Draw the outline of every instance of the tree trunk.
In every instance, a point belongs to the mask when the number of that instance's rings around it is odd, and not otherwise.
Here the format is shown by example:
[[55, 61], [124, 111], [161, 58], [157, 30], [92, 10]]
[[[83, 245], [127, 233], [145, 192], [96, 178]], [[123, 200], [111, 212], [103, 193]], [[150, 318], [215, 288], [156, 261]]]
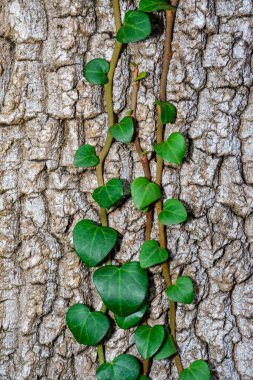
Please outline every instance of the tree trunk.
[[[102, 88], [89, 85], [83, 78], [83, 65], [94, 57], [111, 58], [115, 33], [110, 0], [0, 0], [0, 51], [1, 197], [1, 236], [0, 379], [23, 380], [28, 379], [94, 380], [97, 363], [96, 349], [78, 345], [65, 325], [65, 312], [74, 302], [83, 302], [98, 309], [101, 303], [92, 283], [92, 272], [80, 263], [72, 247], [72, 231], [76, 222], [85, 217], [99, 221], [99, 211], [90, 194], [97, 185], [94, 170], [78, 170], [73, 167], [73, 154], [78, 147], [85, 142], [96, 146], [98, 152], [103, 144], [107, 128]], [[166, 129], [165, 135], [174, 130], [181, 130], [187, 138], [188, 148], [187, 157], [180, 170], [166, 166], [163, 175], [164, 197], [178, 197], [186, 204], [190, 217], [184, 225], [168, 228], [168, 245], [171, 253], [173, 280], [180, 272], [193, 277], [196, 288], [195, 304], [177, 307], [177, 339], [184, 367], [194, 360], [203, 358], [209, 362], [214, 380], [251, 380], [253, 371], [252, 314], [253, 309], [251, 260], [253, 236], [253, 106], [251, 60], [253, 33], [253, 5], [251, 0], [193, 0], [180, 2], [176, 20], [173, 47], [174, 53], [168, 78], [168, 99], [177, 106], [177, 122]], [[125, 47], [115, 75], [114, 102], [116, 112], [121, 118], [129, 108], [131, 83], [130, 62], [140, 63], [140, 69], [151, 74], [141, 82], [137, 115], [139, 122], [141, 143], [144, 150], [150, 151], [155, 141], [155, 100], [158, 96], [164, 35], [162, 12], [151, 17], [156, 26], [152, 39]], [[119, 231], [122, 237], [115, 259], [116, 264], [137, 258], [144, 233], [144, 217], [134, 207], [128, 196], [120, 208], [114, 208], [109, 215], [110, 225]], [[142, 175], [142, 169], [133, 147], [114, 142], [105, 165], [106, 179], [121, 177], [129, 190], [129, 183], [137, 176]], [[159, 268], [151, 269], [149, 323], [167, 323], [168, 300], [164, 293], [165, 285]], [[127, 352], [137, 355], [133, 339], [133, 330], [125, 331], [114, 326], [106, 342], [106, 357], [109, 361], [119, 354]], [[150, 377], [154, 380], [179, 379], [172, 360], [154, 361]], [[135, 1], [121, 1], [122, 16]], [[158, 238], [154, 228], [153, 237]]]

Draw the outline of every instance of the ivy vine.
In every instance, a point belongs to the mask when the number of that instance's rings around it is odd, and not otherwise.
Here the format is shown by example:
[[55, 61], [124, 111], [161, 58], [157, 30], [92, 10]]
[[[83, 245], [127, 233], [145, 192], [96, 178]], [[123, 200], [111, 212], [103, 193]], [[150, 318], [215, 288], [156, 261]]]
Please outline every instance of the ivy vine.
[[[87, 63], [84, 70], [84, 75], [87, 81], [95, 85], [104, 86], [105, 101], [109, 128], [104, 146], [97, 157], [93, 146], [85, 144], [76, 151], [74, 158], [74, 166], [84, 168], [95, 166], [98, 186], [91, 195], [100, 208], [101, 224], [88, 219], [80, 220], [73, 229], [74, 248], [81, 261], [89, 268], [100, 266], [94, 273], [93, 282], [103, 302], [101, 311], [92, 311], [88, 305], [75, 304], [70, 307], [66, 315], [67, 325], [78, 343], [89, 346], [97, 346], [99, 366], [96, 373], [97, 380], [142, 380], [149, 379], [148, 375], [152, 364], [151, 360], [158, 360], [170, 358], [175, 360], [180, 380], [211, 380], [210, 370], [204, 360], [195, 360], [187, 369], [183, 368], [176, 342], [176, 303], [191, 304], [194, 299], [194, 288], [191, 278], [184, 275], [177, 278], [176, 283], [172, 283], [170, 271], [170, 258], [167, 250], [165, 226], [182, 223], [187, 220], [187, 210], [179, 199], [162, 200], [161, 187], [164, 160], [177, 166], [182, 164], [186, 151], [185, 137], [179, 132], [173, 132], [166, 141], [163, 140], [164, 126], [175, 121], [176, 115], [176, 107], [166, 100], [166, 87], [171, 54], [171, 45], [174, 21], [178, 0], [171, 0], [171, 5], [165, 0], [140, 0], [139, 9], [126, 12], [123, 23], [121, 23], [119, 0], [112, 0], [116, 30], [116, 41], [111, 61], [100, 58], [94, 59]], [[144, 40], [151, 34], [152, 28], [149, 12], [166, 11], [166, 31], [159, 97], [155, 103], [157, 107], [157, 139], [154, 149], [156, 156], [156, 172], [155, 181], [151, 179], [148, 154], [142, 151], [136, 120], [136, 112], [140, 82], [147, 76], [146, 72], [139, 72], [138, 65], [133, 64], [133, 82], [131, 111], [115, 125], [112, 96], [114, 74], [123, 45]], [[117, 241], [118, 235], [117, 231], [109, 227], [107, 210], [119, 203], [124, 196], [122, 181], [116, 177], [104, 184], [103, 165], [114, 139], [124, 144], [133, 142], [143, 168], [143, 176], [136, 178], [131, 185], [131, 196], [135, 207], [146, 215], [145, 239], [140, 249], [139, 261], [128, 262], [120, 266], [112, 265], [111, 255]], [[167, 287], [165, 291], [170, 304], [169, 326], [156, 325], [149, 326], [145, 317], [147, 311], [148, 273], [147, 268], [160, 264]], [[113, 313], [116, 324], [123, 329], [128, 329], [137, 325], [134, 335], [136, 347], [143, 360], [142, 371], [139, 361], [131, 355], [123, 354], [118, 356], [110, 363], [105, 361], [103, 342], [110, 327], [110, 323], [107, 312]], [[159, 242], [151, 239], [154, 210], [157, 214], [159, 227]]]

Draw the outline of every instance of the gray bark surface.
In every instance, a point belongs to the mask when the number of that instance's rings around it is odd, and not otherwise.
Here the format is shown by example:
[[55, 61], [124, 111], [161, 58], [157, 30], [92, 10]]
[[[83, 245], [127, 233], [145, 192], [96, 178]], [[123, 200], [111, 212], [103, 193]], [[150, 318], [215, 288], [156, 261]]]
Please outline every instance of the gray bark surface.
[[[1, 136], [0, 251], [1, 284], [0, 297], [0, 379], [9, 380], [57, 380], [94, 380], [97, 363], [96, 349], [78, 345], [65, 325], [65, 314], [69, 306], [77, 302], [83, 302], [98, 309], [101, 303], [92, 283], [92, 272], [79, 262], [72, 245], [72, 231], [76, 222], [84, 217], [99, 221], [99, 211], [90, 194], [97, 185], [94, 170], [78, 170], [73, 167], [73, 153], [84, 142], [97, 146], [97, 153], [104, 142], [107, 126], [101, 88], [89, 85], [83, 78], [83, 65], [91, 59], [99, 56], [110, 60], [114, 43], [114, 27], [110, 0], [0, 0], [0, 132]], [[191, 361], [202, 358], [208, 361], [212, 370], [212, 379], [227, 380], [251, 380], [253, 371], [253, 329], [252, 325], [253, 305], [252, 290], [253, 212], [253, 102], [251, 60], [253, 37], [253, 0], [192, 0], [180, 2], [176, 21], [173, 47], [174, 53], [168, 78], [168, 97], [177, 107], [177, 122], [165, 131], [181, 130], [187, 138], [188, 150], [186, 159], [180, 170], [166, 166], [163, 177], [164, 197], [177, 197], [185, 203], [190, 214], [189, 220], [183, 225], [168, 228], [168, 246], [171, 252], [173, 280], [182, 273], [192, 276], [196, 289], [195, 304], [177, 307], [177, 339], [184, 366], [188, 366]], [[129, 99], [131, 83], [130, 62], [141, 62], [140, 69], [151, 74], [141, 84], [138, 109], [141, 142], [144, 150], [150, 151], [155, 140], [154, 102], [158, 95], [163, 43], [162, 17], [159, 13], [156, 34], [147, 41], [129, 45], [123, 52], [116, 72], [114, 93], [115, 111], [121, 118], [130, 107]], [[120, 232], [121, 240], [115, 259], [115, 264], [138, 258], [139, 249], [144, 236], [144, 217], [134, 207], [130, 198], [126, 197], [121, 207], [109, 212], [110, 225]], [[133, 147], [114, 142], [106, 162], [106, 179], [121, 177], [129, 190], [129, 183], [143, 172]], [[151, 269], [149, 324], [167, 323], [168, 300], [164, 293], [165, 285], [159, 268]], [[113, 326], [106, 343], [106, 356], [109, 361], [122, 352], [137, 355], [132, 330], [124, 331]], [[150, 376], [153, 380], [178, 379], [176, 368], [170, 360], [153, 363]], [[132, 0], [121, 1], [122, 13], [134, 5]], [[155, 227], [152, 236], [158, 238]], [[153, 173], [156, 164], [152, 161]]]

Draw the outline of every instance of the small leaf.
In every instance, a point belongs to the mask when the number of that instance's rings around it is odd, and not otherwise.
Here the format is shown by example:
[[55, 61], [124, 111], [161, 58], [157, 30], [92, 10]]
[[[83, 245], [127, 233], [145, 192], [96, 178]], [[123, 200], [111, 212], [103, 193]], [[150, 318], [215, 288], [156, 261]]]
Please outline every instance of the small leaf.
[[164, 125], [168, 123], [173, 123], [174, 120], [176, 116], [176, 108], [172, 103], [168, 102], [163, 102], [158, 100], [154, 103], [160, 107], [161, 115], [161, 120]]
[[134, 80], [134, 81], [138, 81], [147, 77], [147, 72], [141, 72]]
[[187, 212], [182, 202], [176, 199], [169, 199], [165, 201], [163, 211], [159, 213], [158, 218], [161, 223], [165, 225], [172, 225], [181, 223], [187, 220]]
[[166, 142], [162, 142], [160, 143], [155, 145], [154, 148], [155, 152], [164, 160], [174, 164], [180, 165], [182, 163], [185, 153], [186, 149], [186, 145], [185, 140], [182, 134], [178, 132], [173, 132], [168, 138]]
[[80, 220], [75, 226], [73, 231], [73, 235], [74, 247], [77, 254], [80, 258], [89, 268], [95, 266], [103, 260], [113, 248], [116, 242], [118, 234], [113, 228], [100, 226], [96, 223], [91, 220]]
[[139, 5], [139, 9], [144, 12], [150, 12], [162, 10], [174, 10], [177, 8], [173, 6], [168, 4], [169, 3], [165, 0], [141, 0]]
[[134, 127], [133, 118], [130, 116], [126, 116], [121, 120], [119, 124], [114, 125], [109, 128], [109, 133], [118, 141], [125, 143], [130, 143], [132, 139], [134, 131]]
[[131, 195], [134, 203], [137, 208], [142, 211], [146, 211], [147, 206], [148, 206], [154, 202], [161, 198], [161, 193], [160, 188], [157, 184], [150, 182], [147, 178], [143, 177], [138, 177], [132, 182], [131, 187]]
[[94, 274], [93, 278], [95, 286], [103, 301], [107, 308], [119, 316], [124, 317], [134, 313], [139, 309], [146, 297], [148, 280], [146, 271], [140, 267], [139, 262], [131, 262], [124, 264], [121, 268], [111, 265], [107, 265], [104, 267], [98, 269]]
[[138, 362], [136, 358], [131, 355], [124, 354], [117, 357], [110, 363], [104, 363], [98, 368], [96, 372], [96, 376], [98, 380], [137, 380], [140, 372], [140, 367]]
[[107, 60], [99, 58], [89, 61], [86, 65], [84, 71], [84, 75], [88, 82], [99, 85], [105, 85], [108, 81], [107, 73], [109, 72], [110, 68], [110, 64]]
[[122, 43], [127, 43], [140, 41], [146, 39], [151, 33], [151, 25], [149, 17], [146, 13], [139, 11], [133, 10], [129, 10], [125, 15], [123, 24], [117, 33], [117, 40]]
[[163, 326], [157, 325], [153, 327], [147, 326], [148, 325], [144, 325], [139, 327], [138, 327], [135, 332], [135, 341], [137, 348], [143, 359], [147, 359], [151, 357], [158, 351], [162, 344], [164, 339], [165, 334]]
[[169, 357], [177, 353], [177, 349], [174, 342], [173, 336], [169, 334], [168, 330], [165, 327], [165, 337], [163, 342], [157, 353], [155, 355], [153, 359], [156, 360], [161, 360]]
[[95, 153], [95, 149], [93, 146], [86, 144], [82, 146], [76, 151], [74, 158], [74, 163], [75, 167], [82, 167], [86, 168], [87, 167], [91, 167], [95, 166], [99, 163], [99, 159], [96, 155]]
[[206, 362], [202, 360], [197, 360], [190, 364], [188, 368], [183, 370], [180, 374], [179, 379], [182, 380], [210, 380], [211, 378], [211, 374], [208, 366]]
[[146, 299], [141, 307], [141, 308], [132, 314], [126, 317], [121, 317], [117, 315], [115, 315], [115, 319], [118, 326], [123, 329], [128, 329], [134, 326], [138, 323], [140, 322], [147, 310], [147, 304]]
[[150, 380], [150, 378], [144, 375], [143, 374], [140, 378], [140, 380]]
[[175, 285], [171, 285], [166, 289], [166, 293], [169, 299], [175, 302], [186, 304], [190, 304], [193, 302], [194, 298], [194, 292], [192, 280], [187, 276], [180, 276], [177, 280]]
[[93, 191], [92, 197], [98, 204], [101, 208], [106, 208], [108, 209], [120, 200], [122, 199], [123, 195], [123, 188], [122, 183], [120, 179], [115, 178], [110, 180], [106, 183], [106, 185], [99, 187]]
[[104, 337], [108, 331], [109, 327], [109, 321], [107, 317], [101, 312], [91, 312], [87, 306], [82, 304], [76, 304], [70, 307], [66, 315], [66, 320], [68, 327], [72, 333], [78, 343], [83, 344], [89, 346], [94, 346], [98, 344]]
[[155, 241], [153, 240], [149, 240], [144, 242], [141, 248], [140, 257], [140, 264], [142, 268], [147, 268], [165, 262], [168, 258], [169, 257], [168, 252], [165, 248], [160, 248], [159, 244]]

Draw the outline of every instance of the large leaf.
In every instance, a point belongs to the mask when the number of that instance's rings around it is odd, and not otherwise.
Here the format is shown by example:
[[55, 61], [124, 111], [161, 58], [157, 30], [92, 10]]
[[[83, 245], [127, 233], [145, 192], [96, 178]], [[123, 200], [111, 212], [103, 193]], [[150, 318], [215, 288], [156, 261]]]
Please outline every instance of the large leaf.
[[145, 325], [138, 327], [135, 332], [135, 341], [137, 348], [143, 359], [147, 359], [151, 357], [158, 351], [162, 344], [164, 339], [165, 335], [164, 327], [159, 325], [152, 327]]
[[154, 202], [161, 198], [161, 193], [160, 188], [157, 184], [150, 182], [147, 178], [143, 177], [139, 177], [135, 179], [131, 185], [131, 194], [135, 205], [138, 209], [143, 211], [148, 206]]
[[115, 315], [115, 320], [118, 326], [123, 329], [128, 329], [134, 326], [138, 323], [140, 322], [147, 310], [147, 304], [146, 299], [140, 309], [126, 317], [121, 317], [117, 315]]
[[191, 363], [191, 364], [188, 368], [183, 370], [180, 374], [179, 379], [182, 380], [210, 380], [211, 376], [209, 368], [206, 362], [202, 360], [198, 360]]
[[177, 9], [173, 6], [168, 4], [169, 3], [165, 0], [140, 0], [139, 9], [144, 12], [150, 12], [162, 10], [174, 10]]
[[100, 226], [96, 223], [90, 220], [82, 220], [77, 223], [74, 229], [73, 234], [74, 247], [77, 254], [84, 263], [89, 267], [94, 267], [104, 259], [112, 249], [116, 242], [118, 234], [115, 230], [109, 227], [104, 227]]
[[104, 59], [98, 58], [96, 59], [90, 60], [86, 66], [85, 65], [84, 75], [88, 82], [99, 85], [105, 85], [108, 81], [107, 73], [109, 72], [110, 68], [110, 63]]
[[180, 165], [182, 163], [185, 153], [186, 149], [186, 145], [184, 137], [180, 132], [173, 132], [168, 138], [166, 142], [162, 142], [158, 144], [157, 143], [154, 147], [155, 152], [164, 160], [174, 164]]
[[104, 363], [98, 368], [96, 372], [96, 376], [98, 380], [137, 380], [140, 372], [140, 367], [138, 362], [136, 358], [131, 355], [124, 354], [117, 357], [110, 363]]
[[177, 353], [177, 349], [174, 342], [173, 336], [169, 334], [168, 330], [165, 327], [165, 337], [163, 342], [157, 353], [155, 355], [153, 359], [156, 360], [161, 360], [169, 357]]
[[168, 123], [173, 123], [176, 116], [176, 108], [172, 103], [168, 102], [163, 102], [158, 100], [154, 103], [160, 107], [161, 120], [164, 125]]
[[148, 280], [146, 271], [140, 267], [139, 262], [131, 262], [124, 264], [120, 269], [112, 265], [108, 265], [99, 269], [95, 272], [93, 277], [94, 283], [105, 305], [118, 316], [125, 317], [132, 314], [140, 308], [146, 296]]
[[109, 328], [109, 321], [107, 317], [101, 312], [91, 312], [87, 306], [82, 304], [76, 304], [70, 307], [66, 315], [67, 324], [70, 330], [78, 343], [83, 344], [88, 346], [92, 346], [96, 345], [103, 339], [107, 332]]
[[118, 141], [125, 143], [130, 143], [132, 139], [134, 131], [134, 127], [133, 118], [130, 116], [126, 116], [121, 120], [119, 124], [114, 125], [109, 128], [109, 133]]
[[170, 286], [166, 289], [166, 293], [170, 300], [174, 301], [175, 302], [186, 304], [190, 304], [193, 302], [194, 296], [194, 292], [192, 280], [187, 276], [180, 276], [177, 280], [175, 285]]
[[99, 162], [99, 158], [96, 156], [94, 147], [88, 144], [85, 144], [79, 148], [76, 152], [74, 158], [74, 163], [75, 167], [82, 167], [86, 168], [87, 167], [91, 167], [96, 166]]
[[146, 39], [151, 33], [151, 25], [149, 17], [146, 13], [140, 11], [134, 10], [129, 10], [125, 15], [123, 24], [117, 33], [117, 40], [122, 43], [127, 43], [140, 41]]
[[187, 218], [187, 212], [182, 202], [176, 199], [169, 199], [165, 201], [163, 211], [159, 213], [159, 214], [158, 218], [161, 223], [165, 225], [171, 225], [178, 224], [184, 222]]
[[122, 199], [123, 195], [123, 188], [122, 183], [120, 179], [115, 178], [110, 180], [106, 183], [106, 185], [99, 187], [93, 191], [92, 198], [97, 202], [100, 207], [109, 209], [112, 206], [120, 200]]
[[140, 257], [140, 264], [142, 268], [147, 268], [161, 263], [167, 260], [169, 256], [168, 251], [164, 248], [160, 248], [159, 244], [155, 241], [153, 240], [149, 240], [144, 242], [141, 248]]

